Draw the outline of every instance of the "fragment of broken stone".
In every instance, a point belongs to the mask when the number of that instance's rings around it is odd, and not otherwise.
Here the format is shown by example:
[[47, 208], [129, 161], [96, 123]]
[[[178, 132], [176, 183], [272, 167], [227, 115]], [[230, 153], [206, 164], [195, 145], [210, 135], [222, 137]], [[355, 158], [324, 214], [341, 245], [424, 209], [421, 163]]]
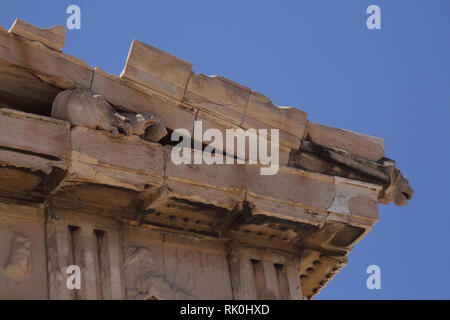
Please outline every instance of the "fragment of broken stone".
[[10, 29], [9, 33], [17, 35], [32, 41], [37, 41], [45, 45], [49, 48], [57, 51], [61, 51], [64, 46], [65, 40], [66, 29], [62, 26], [54, 26], [50, 28], [39, 28], [28, 23], [20, 19], [16, 19], [13, 25]]
[[117, 136], [121, 133], [128, 136], [133, 135], [137, 135], [148, 141], [158, 141], [168, 133], [161, 123], [161, 120], [155, 115], [149, 112], [144, 114], [128, 113], [119, 113], [100, 95], [98, 95], [86, 88], [78, 87], [79, 88], [63, 91], [57, 95], [53, 103], [51, 117], [70, 122], [73, 126], [83, 126], [93, 129], [109, 131], [113, 136]]

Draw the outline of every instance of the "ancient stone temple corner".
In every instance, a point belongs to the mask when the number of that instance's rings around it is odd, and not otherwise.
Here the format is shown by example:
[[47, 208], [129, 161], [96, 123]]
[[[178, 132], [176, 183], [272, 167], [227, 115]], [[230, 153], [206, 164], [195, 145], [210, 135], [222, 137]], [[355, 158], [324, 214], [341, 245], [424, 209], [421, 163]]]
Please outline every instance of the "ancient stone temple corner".
[[[191, 63], [137, 40], [133, 41], [122, 73], [118, 76], [93, 67], [75, 57], [64, 54], [65, 28], [61, 26], [42, 29], [18, 19], [9, 30], [0, 27], [0, 299], [96, 299], [100, 300], [171, 299], [313, 299], [349, 262], [348, 257], [354, 246], [368, 234], [380, 218], [377, 207], [388, 204], [406, 205], [413, 195], [413, 190], [385, 148], [383, 139], [321, 124], [319, 119], [311, 120], [301, 108], [276, 106], [268, 97], [230, 79], [193, 72]], [[189, 137], [192, 147], [181, 150], [195, 159], [195, 145], [205, 152], [208, 142], [196, 133], [196, 122], [225, 138], [227, 128], [255, 133], [269, 147], [276, 140], [277, 172], [270, 175], [261, 174], [264, 163], [250, 160], [247, 153], [242, 157], [225, 154], [235, 163], [174, 163], [172, 156], [178, 142], [171, 139], [177, 131]], [[68, 288], [69, 266], [77, 266], [81, 275], [80, 289]]]

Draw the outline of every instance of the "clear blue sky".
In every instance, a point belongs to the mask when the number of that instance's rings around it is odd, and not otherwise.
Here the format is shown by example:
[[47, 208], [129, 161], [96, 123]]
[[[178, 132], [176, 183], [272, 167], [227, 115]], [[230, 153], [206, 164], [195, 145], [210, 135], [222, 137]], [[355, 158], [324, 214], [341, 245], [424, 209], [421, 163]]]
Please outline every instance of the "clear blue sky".
[[[384, 299], [450, 298], [450, 213], [448, 202], [450, 198], [449, 151], [450, 127], [450, 0], [399, 0], [391, 1], [369, 0], [236, 1], [232, 0], [148, 1], [62, 1], [25, 1], [15, 0], [2, 3], [0, 25], [8, 29], [17, 17], [41, 27], [66, 23], [66, 7], [77, 3], [82, 9], [82, 30], [67, 32], [65, 52], [114, 74], [121, 73], [132, 39], [138, 39], [191, 62], [196, 73], [219, 74], [241, 83], [270, 97], [276, 104], [295, 106], [307, 112], [310, 120], [384, 138], [388, 157], [395, 159], [416, 192], [407, 207], [379, 206], [380, 220], [366, 238], [357, 245], [349, 257], [350, 264], [318, 295], [320, 299]], [[382, 13], [382, 29], [371, 31], [366, 28], [366, 8], [371, 4], [380, 5]], [[379, 291], [366, 289], [366, 267], [373, 264], [380, 265], [382, 274], [382, 287]]]

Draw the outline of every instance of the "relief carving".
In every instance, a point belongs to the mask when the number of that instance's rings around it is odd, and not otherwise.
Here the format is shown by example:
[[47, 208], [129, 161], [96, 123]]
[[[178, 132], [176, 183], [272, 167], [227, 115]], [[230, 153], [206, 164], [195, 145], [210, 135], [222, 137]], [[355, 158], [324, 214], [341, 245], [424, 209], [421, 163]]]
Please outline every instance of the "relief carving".
[[124, 266], [126, 282], [126, 296], [128, 300], [174, 300], [191, 300], [196, 298], [176, 288], [175, 288], [165, 281], [164, 277], [155, 274], [155, 266], [151, 252], [147, 248], [141, 247], [130, 247], [128, 246], [123, 249]]
[[8, 261], [6, 265], [5, 270], [8, 276], [16, 278], [21, 278], [25, 277], [29, 275], [31, 271], [31, 241], [26, 237], [20, 234], [15, 233], [13, 237]]

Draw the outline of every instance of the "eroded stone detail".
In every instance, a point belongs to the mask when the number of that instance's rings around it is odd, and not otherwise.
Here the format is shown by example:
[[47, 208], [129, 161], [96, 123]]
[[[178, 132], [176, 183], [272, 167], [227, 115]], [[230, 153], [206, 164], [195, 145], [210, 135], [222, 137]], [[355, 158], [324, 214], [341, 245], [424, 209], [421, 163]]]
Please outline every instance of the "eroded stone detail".
[[25, 277], [29, 275], [31, 271], [31, 242], [28, 238], [21, 234], [15, 233], [12, 241], [9, 259], [5, 268], [6, 272], [10, 277], [21, 278]]
[[409, 186], [409, 180], [404, 177], [400, 171], [400, 170], [396, 168], [392, 170], [390, 177], [390, 185], [381, 192], [379, 198], [378, 196], [378, 201], [383, 204], [395, 203], [398, 206], [405, 206], [412, 197], [414, 193], [413, 189]]
[[399, 206], [405, 205], [412, 197], [414, 193], [412, 189], [409, 185], [409, 181], [403, 176], [393, 160], [387, 158], [383, 158], [378, 161], [374, 161], [365, 159], [340, 149], [327, 147], [313, 142], [304, 140], [299, 150], [291, 152], [288, 166], [314, 172], [366, 182], [382, 186], [382, 189], [378, 196], [378, 202], [384, 204], [394, 203]]
[[128, 136], [133, 135], [141, 136], [143, 139], [151, 141], [158, 141], [168, 133], [163, 126], [159, 117], [149, 112], [142, 114], [116, 112], [104, 98], [87, 89], [79, 87], [78, 89], [66, 90], [58, 94], [53, 103], [52, 110], [52, 117], [59, 119], [68, 121], [73, 125], [84, 126], [93, 129], [98, 129], [108, 131], [117, 136], [121, 133]]
[[162, 276], [155, 275], [153, 258], [151, 253], [147, 248], [141, 247], [132, 247], [128, 246], [123, 249], [124, 266], [126, 281], [126, 296], [128, 300], [144, 300], [148, 299], [169, 300], [173, 299], [184, 300], [191, 300], [196, 298], [168, 284]]

